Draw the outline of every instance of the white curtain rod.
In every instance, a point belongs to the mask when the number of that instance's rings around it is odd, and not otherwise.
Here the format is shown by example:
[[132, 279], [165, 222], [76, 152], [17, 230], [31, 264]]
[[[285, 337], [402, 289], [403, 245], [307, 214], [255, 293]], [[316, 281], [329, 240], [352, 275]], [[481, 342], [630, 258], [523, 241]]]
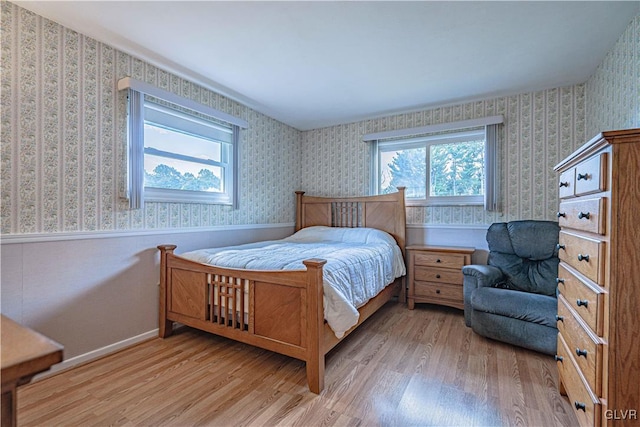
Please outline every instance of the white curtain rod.
[[400, 129], [374, 133], [363, 135], [363, 141], [367, 142], [384, 139], [402, 137], [452, 130], [491, 125], [496, 124], [503, 123], [503, 115], [496, 115], [496, 116], [445, 123], [424, 126], [411, 128]]
[[242, 128], [248, 128], [248, 122], [244, 120], [231, 115], [200, 103], [165, 90], [144, 82], [128, 77], [126, 77], [119, 80], [117, 84], [118, 90], [131, 89], [139, 92], [144, 93], [198, 112], [224, 121]]

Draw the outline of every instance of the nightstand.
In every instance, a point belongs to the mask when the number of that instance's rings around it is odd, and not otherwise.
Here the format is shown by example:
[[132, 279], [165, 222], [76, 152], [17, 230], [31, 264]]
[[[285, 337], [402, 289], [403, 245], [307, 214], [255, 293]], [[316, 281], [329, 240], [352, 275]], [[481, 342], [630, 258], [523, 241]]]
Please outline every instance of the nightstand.
[[408, 309], [414, 309], [415, 303], [429, 303], [450, 306], [460, 309], [464, 309], [463, 290], [463, 280], [462, 267], [471, 263], [471, 255], [475, 250], [474, 248], [460, 247], [426, 246], [415, 246], [407, 246], [408, 260]]

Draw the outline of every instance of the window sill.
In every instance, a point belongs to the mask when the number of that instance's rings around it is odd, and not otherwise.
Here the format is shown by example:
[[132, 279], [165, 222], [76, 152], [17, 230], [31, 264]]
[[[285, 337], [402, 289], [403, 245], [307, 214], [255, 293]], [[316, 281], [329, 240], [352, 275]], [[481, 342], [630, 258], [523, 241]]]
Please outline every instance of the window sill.
[[438, 201], [416, 200], [406, 200], [404, 204], [408, 207], [418, 207], [441, 206], [484, 206], [484, 201], [454, 201], [448, 200]]
[[145, 202], [158, 202], [181, 203], [213, 204], [218, 205], [226, 205], [231, 206], [233, 205], [233, 201], [229, 195], [224, 193], [210, 193], [198, 191], [161, 189], [155, 188], [145, 188], [144, 193], [144, 198]]

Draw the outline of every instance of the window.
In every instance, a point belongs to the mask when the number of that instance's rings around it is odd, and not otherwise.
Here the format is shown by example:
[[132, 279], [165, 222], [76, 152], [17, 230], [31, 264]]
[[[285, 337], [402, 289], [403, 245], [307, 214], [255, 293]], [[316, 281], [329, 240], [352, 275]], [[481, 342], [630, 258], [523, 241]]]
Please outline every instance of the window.
[[479, 129], [406, 139], [382, 140], [375, 144], [373, 175], [375, 192], [381, 194], [395, 191], [398, 186], [406, 186], [406, 196], [408, 204], [426, 204], [430, 205], [445, 204], [483, 204], [486, 184], [485, 169], [485, 127]]
[[144, 200], [155, 201], [209, 203], [232, 205], [237, 209], [239, 130], [249, 126], [246, 121], [138, 80], [126, 77], [118, 81], [118, 90], [128, 90], [127, 113], [128, 117], [127, 160], [127, 174], [122, 197], [128, 199], [130, 208], [137, 209], [142, 208]]
[[145, 95], [144, 106], [144, 188], [146, 200], [215, 202], [230, 204], [233, 185], [234, 154], [233, 149], [233, 126], [172, 106]]
[[390, 130], [363, 135], [363, 140], [371, 144], [371, 193], [378, 194], [394, 191], [397, 186], [406, 186], [407, 205], [458, 204], [484, 204], [484, 208], [489, 211], [499, 211], [499, 183], [498, 126], [504, 122], [502, 114], [488, 117], [402, 129]]

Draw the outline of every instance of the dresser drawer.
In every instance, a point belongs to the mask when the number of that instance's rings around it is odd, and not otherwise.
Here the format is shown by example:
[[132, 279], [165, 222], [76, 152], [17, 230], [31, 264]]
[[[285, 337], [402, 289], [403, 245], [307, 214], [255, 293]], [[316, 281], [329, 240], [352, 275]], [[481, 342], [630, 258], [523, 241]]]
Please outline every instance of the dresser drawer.
[[599, 400], [584, 382], [575, 364], [569, 348], [564, 339], [563, 334], [558, 334], [558, 351], [557, 364], [559, 375], [567, 393], [572, 408], [579, 422], [580, 426], [585, 427], [600, 427], [601, 407]]
[[603, 302], [604, 296], [603, 291], [593, 284], [588, 282], [588, 279], [579, 277], [575, 271], [561, 262], [558, 268], [558, 288], [560, 292], [566, 299], [571, 306], [582, 318], [587, 325], [599, 336], [603, 336]]
[[564, 338], [568, 347], [571, 351], [575, 361], [590, 388], [591, 388], [597, 396], [601, 393], [601, 370], [603, 345], [601, 339], [596, 336], [571, 310], [567, 301], [560, 295], [558, 299], [558, 329]]
[[461, 302], [463, 299], [463, 287], [460, 285], [456, 285], [439, 283], [415, 282], [415, 291], [416, 297], [427, 298], [431, 301], [435, 302], [438, 301], [452, 301]]
[[419, 252], [414, 254], [414, 262], [416, 266], [428, 266], [444, 268], [450, 268], [460, 270], [465, 264], [465, 255], [461, 254], [453, 254], [433, 252], [434, 253], [426, 252]]
[[599, 198], [574, 200], [560, 202], [560, 207], [558, 213], [558, 221], [560, 226], [605, 235], [605, 225], [606, 216], [605, 203], [606, 199], [602, 197]]
[[559, 258], [593, 281], [602, 285], [604, 280], [604, 248], [605, 242], [599, 240], [593, 239], [563, 231], [559, 234], [558, 254]]
[[575, 177], [575, 195], [580, 195], [603, 191], [606, 189], [606, 153], [604, 153], [586, 160], [576, 166]]
[[575, 184], [575, 168], [571, 168], [561, 173], [559, 179], [559, 198], [561, 199], [570, 197], [574, 196], [575, 192], [574, 188]]
[[444, 269], [429, 267], [416, 266], [414, 272], [414, 280], [421, 281], [455, 284], [461, 285], [463, 281], [463, 275], [461, 270]]

